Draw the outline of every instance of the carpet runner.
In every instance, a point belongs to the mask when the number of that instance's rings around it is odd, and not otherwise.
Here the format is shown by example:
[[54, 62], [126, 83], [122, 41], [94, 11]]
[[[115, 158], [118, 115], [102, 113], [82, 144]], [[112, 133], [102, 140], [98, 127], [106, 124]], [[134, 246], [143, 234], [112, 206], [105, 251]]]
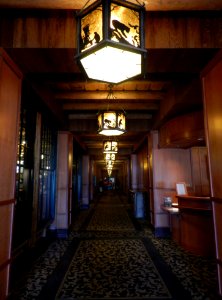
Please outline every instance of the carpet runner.
[[[208, 290], [199, 282], [199, 278], [187, 278], [183, 271], [185, 267], [182, 265], [181, 271], [176, 276], [175, 272], [180, 264], [179, 250], [175, 253], [171, 252], [171, 241], [163, 241], [155, 240], [150, 229], [145, 232], [138, 221], [134, 218], [127, 202], [122, 201], [121, 197], [113, 191], [108, 191], [102, 195], [97, 203], [88, 211], [83, 212], [82, 217], [75, 223], [68, 239], [64, 240], [56, 240], [42, 256], [37, 260], [28, 274], [19, 283], [18, 287], [13, 290], [9, 299], [56, 299], [111, 300], [121, 299], [126, 300], [195, 300], [216, 300], [216, 292]], [[173, 261], [174, 256], [178, 259], [174, 264], [166, 263], [168, 257]], [[206, 269], [211, 279], [215, 277], [215, 268], [211, 273]], [[200, 268], [205, 260], [200, 260]]]

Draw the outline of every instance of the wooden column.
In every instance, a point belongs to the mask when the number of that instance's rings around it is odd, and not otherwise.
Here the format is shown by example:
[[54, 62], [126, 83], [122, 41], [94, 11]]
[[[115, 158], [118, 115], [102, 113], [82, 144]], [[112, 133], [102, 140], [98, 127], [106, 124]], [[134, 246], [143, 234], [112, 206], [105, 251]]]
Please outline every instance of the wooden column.
[[71, 182], [72, 176], [72, 162], [73, 150], [72, 135], [68, 132], [58, 132], [58, 139], [57, 162], [57, 186], [56, 209], [56, 215], [54, 225], [57, 231], [57, 235], [60, 237], [67, 237], [69, 227], [71, 223], [71, 209], [72, 211], [71, 203], [72, 193], [71, 195], [72, 180]]
[[89, 206], [89, 157], [88, 155], [84, 155], [82, 159], [82, 200], [81, 204], [82, 208], [88, 208]]
[[0, 299], [5, 299], [8, 293], [9, 276], [11, 253], [12, 227], [13, 223], [13, 214], [15, 199], [15, 185], [16, 165], [16, 161], [18, 138], [18, 132], [20, 112], [20, 105], [21, 87], [22, 75], [18, 69], [1, 48], [0, 50], [0, 164], [1, 168], [0, 177]]
[[221, 99], [222, 91], [222, 52], [221, 50], [217, 56], [205, 69], [202, 74], [204, 102], [205, 120], [205, 126], [208, 150], [209, 167], [210, 175], [211, 192], [214, 224], [214, 229], [216, 248], [216, 254], [218, 275], [219, 287], [219, 294], [222, 295], [222, 217], [222, 187], [221, 183], [222, 179], [222, 158], [221, 154], [222, 148], [222, 103]]

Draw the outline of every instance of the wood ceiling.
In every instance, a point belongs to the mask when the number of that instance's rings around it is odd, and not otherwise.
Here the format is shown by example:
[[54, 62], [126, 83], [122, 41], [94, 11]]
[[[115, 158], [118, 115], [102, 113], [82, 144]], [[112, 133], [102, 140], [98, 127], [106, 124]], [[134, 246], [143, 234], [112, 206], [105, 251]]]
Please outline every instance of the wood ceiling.
[[[132, 0], [131, 2], [144, 4], [147, 11], [155, 11], [188, 10], [220, 10], [222, 5], [220, 0], [192, 0], [194, 1], [186, 0], [166, 0], [162, 1], [158, 0]], [[83, 8], [89, 0], [34, 0], [36, 1], [30, 0], [0, 0], [0, 7], [19, 8], [45, 9], [76, 9], [78, 10]], [[92, 0], [88, 2], [90, 4], [94, 1]]]
[[[127, 133], [119, 137], [119, 149], [118, 160], [120, 164], [132, 154], [142, 142], [150, 130], [157, 129], [165, 121], [179, 114], [195, 110], [202, 107], [200, 80], [200, 72], [215, 54], [222, 45], [221, 35], [221, 18], [222, 0], [168, 0], [164, 1], [154, 0], [140, 2], [145, 4], [147, 15], [146, 28], [152, 28], [146, 31], [146, 47], [148, 51], [145, 67], [145, 74], [138, 78], [113, 86], [115, 101], [110, 105], [110, 109], [123, 108], [127, 114]], [[19, 66], [27, 79], [44, 99], [61, 120], [63, 115], [68, 124], [66, 128], [72, 131], [75, 137], [92, 157], [98, 161], [102, 162], [102, 145], [104, 138], [97, 134], [97, 122], [96, 115], [99, 110], [107, 109], [107, 100], [108, 84], [87, 80], [81, 72], [74, 58], [76, 53], [75, 38], [75, 32], [70, 34], [70, 41], [65, 40], [61, 42], [59, 33], [63, 25], [64, 11], [80, 10], [87, 2], [86, 0], [0, 0], [0, 13], [4, 20], [0, 22], [3, 28], [0, 32], [0, 40], [2, 45]], [[38, 40], [41, 34], [41, 42], [37, 41], [37, 37], [30, 33], [30, 26], [34, 26], [30, 18], [38, 18], [43, 19], [50, 16], [41, 28], [41, 32], [36, 29], [32, 32], [38, 32]], [[179, 100], [166, 111], [163, 110], [172, 90], [178, 95]], [[49, 20], [54, 18], [54, 9], [61, 17], [60, 24], [53, 29]], [[10, 39], [3, 31], [7, 19], [13, 18], [13, 25], [10, 25], [8, 31], [12, 33]], [[30, 17], [24, 22], [18, 21], [26, 14]], [[214, 25], [210, 25], [210, 18], [213, 18]], [[47, 37], [44, 45], [43, 36]], [[64, 28], [65, 36], [68, 31]], [[52, 31], [58, 34], [53, 36]], [[194, 22], [197, 17], [198, 22]], [[13, 12], [13, 16], [9, 13]]]

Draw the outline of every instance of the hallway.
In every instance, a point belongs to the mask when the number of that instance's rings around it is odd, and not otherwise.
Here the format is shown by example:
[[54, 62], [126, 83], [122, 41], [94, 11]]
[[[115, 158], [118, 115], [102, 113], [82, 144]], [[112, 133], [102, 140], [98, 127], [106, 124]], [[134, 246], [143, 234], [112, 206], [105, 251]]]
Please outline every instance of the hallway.
[[153, 236], [152, 231], [145, 220], [134, 218], [132, 206], [128, 201], [126, 196], [120, 195], [113, 191], [104, 191], [92, 205], [89, 210], [84, 210], [79, 214], [68, 238], [53, 240], [41, 254], [38, 258], [33, 259], [29, 270], [20, 270], [14, 266], [14, 288], [9, 299], [129, 299], [133, 300], [140, 299], [146, 300], [157, 299], [189, 299], [198, 300], [207, 299], [212, 300], [217, 298], [216, 268], [215, 261], [186, 253], [169, 239], [158, 239]]

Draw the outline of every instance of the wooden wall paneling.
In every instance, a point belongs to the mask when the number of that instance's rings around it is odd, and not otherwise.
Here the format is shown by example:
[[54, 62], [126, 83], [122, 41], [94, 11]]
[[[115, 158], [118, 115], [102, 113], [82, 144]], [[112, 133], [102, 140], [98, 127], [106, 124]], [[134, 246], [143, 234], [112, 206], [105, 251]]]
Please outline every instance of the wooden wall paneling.
[[202, 192], [202, 196], [210, 196], [211, 192], [210, 191], [210, 181], [209, 168], [208, 157], [207, 148], [205, 147], [199, 147], [200, 168], [201, 182]]
[[[41, 18], [39, 18], [39, 11], [27, 10], [6, 10], [2, 9], [0, 17], [0, 38], [1, 46], [5, 47], [26, 48], [76, 48], [76, 22], [73, 11], [65, 10], [41, 10]], [[219, 13], [215, 12], [210, 12], [210, 23], [209, 20], [209, 14], [199, 12], [187, 13], [183, 12], [179, 13], [167, 12], [147, 12], [145, 20], [146, 35], [145, 42], [145, 47], [149, 49], [184, 48], [222, 48], [222, 43], [221, 38], [222, 32], [221, 28], [222, 19]]]
[[9, 284], [10, 262], [11, 264], [11, 250], [12, 232], [12, 228], [13, 216], [15, 199], [12, 199], [4, 201], [0, 201], [0, 243], [1, 247], [0, 248], [0, 284], [1, 282], [0, 289], [0, 299], [5, 299], [6, 296], [8, 292]]
[[0, 201], [2, 200], [14, 198], [15, 178], [15, 169], [17, 148], [18, 134], [18, 130], [20, 107], [21, 81], [21, 75], [18, 74], [17, 67], [14, 71], [14, 66], [11, 61], [5, 53], [0, 48], [0, 104], [1, 108], [0, 125], [0, 163], [1, 167], [0, 180], [1, 184], [0, 195]]
[[207, 153], [207, 148], [205, 147], [192, 147], [191, 150], [192, 171], [193, 185], [193, 190], [195, 195], [198, 196], [209, 196], [210, 194], [210, 190], [209, 171]]
[[202, 111], [198, 111], [174, 118], [169, 121], [163, 125], [160, 129], [159, 134], [159, 146], [162, 148], [188, 148], [197, 145], [203, 144], [204, 138], [204, 120]]
[[8, 292], [9, 274], [11, 254], [12, 228], [13, 222], [14, 199], [15, 189], [16, 161], [17, 150], [20, 107], [21, 89], [22, 75], [17, 67], [3, 50], [0, 48], [0, 164], [1, 168], [0, 181], [0, 246], [0, 277], [1, 281], [0, 288], [0, 299], [5, 299]]
[[14, 21], [13, 47], [18, 48], [76, 48], [76, 20], [72, 11], [59, 10], [49, 11], [41, 11], [41, 19], [39, 19], [39, 14], [38, 10], [34, 12], [20, 11], [16, 12], [17, 15]]
[[221, 132], [222, 124], [222, 103], [221, 99], [222, 87], [222, 58], [215, 67], [205, 75], [203, 75], [204, 102], [205, 110], [205, 119], [207, 139], [209, 152], [209, 162], [211, 175], [212, 195], [213, 197], [222, 198], [222, 187], [221, 183], [222, 173], [221, 152], [222, 146]]
[[216, 57], [212, 60], [201, 74], [202, 78], [204, 102], [205, 122], [205, 126], [208, 150], [209, 167], [211, 188], [211, 195], [213, 198], [213, 207], [214, 225], [216, 249], [219, 289], [219, 294], [222, 295], [222, 247], [221, 240], [222, 242], [222, 228], [221, 224], [222, 204], [222, 187], [221, 183], [222, 175], [222, 161], [221, 157], [222, 141], [221, 137], [222, 119], [222, 103], [221, 99], [222, 89], [222, 51], [220, 51]]
[[[112, 173], [113, 174], [115, 178], [118, 178], [122, 171], [123, 177], [122, 187], [122, 191], [127, 195], [128, 195], [130, 187], [130, 160], [128, 160], [124, 162], [121, 168], [117, 168], [119, 169], [117, 170], [114, 169]], [[115, 169], [115, 165], [114, 163], [114, 167]]]
[[221, 48], [222, 46], [221, 34], [222, 34], [221, 23], [222, 25], [222, 19], [220, 14], [216, 12], [212, 12], [210, 18], [210, 23], [209, 20], [209, 15], [199, 12], [187, 12], [187, 14], [183, 12], [179, 13], [180, 12], [155, 13], [149, 12], [149, 14], [147, 13], [145, 21], [145, 28], [149, 29], [149, 34], [147, 34], [145, 39], [146, 43], [145, 47], [148, 48], [214, 48]]
[[181, 220], [180, 218], [181, 238], [181, 246], [186, 249], [198, 255], [209, 256], [215, 256], [214, 234], [213, 225], [212, 212], [210, 211], [186, 210], [181, 209], [180, 212]]
[[201, 178], [200, 167], [199, 150], [199, 148], [198, 147], [195, 147], [191, 148], [191, 153], [192, 169], [193, 185], [193, 189], [196, 196], [201, 196], [202, 194]]
[[171, 214], [170, 217], [170, 225], [172, 238], [176, 243], [180, 245], [181, 243], [181, 224], [180, 220], [181, 218], [179, 214]]

